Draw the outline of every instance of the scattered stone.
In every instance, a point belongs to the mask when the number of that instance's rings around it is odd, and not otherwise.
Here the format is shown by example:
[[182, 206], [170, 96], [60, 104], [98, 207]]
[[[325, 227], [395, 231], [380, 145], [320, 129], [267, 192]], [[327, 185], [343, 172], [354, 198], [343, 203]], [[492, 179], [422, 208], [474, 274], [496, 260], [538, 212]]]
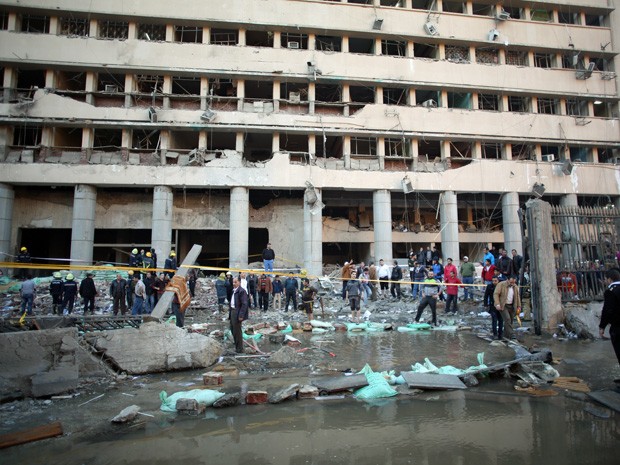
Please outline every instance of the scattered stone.
[[289, 386], [279, 391], [269, 398], [269, 403], [275, 404], [291, 398], [297, 395], [300, 385], [298, 384], [292, 384]]
[[223, 378], [221, 374], [222, 373], [214, 372], [207, 372], [202, 375], [203, 377], [203, 381], [204, 385], [221, 385], [223, 382]]
[[473, 375], [469, 374], [465, 375], [461, 379], [466, 386], [469, 387], [473, 387], [478, 385], [479, 383], [478, 379]]
[[193, 414], [199, 415], [206, 411], [206, 404], [200, 403], [195, 399], [183, 398], [177, 400], [175, 407], [178, 413]]
[[269, 341], [272, 343], [276, 344], [280, 344], [280, 345], [284, 342], [285, 336], [284, 334], [273, 334], [269, 336]]
[[312, 331], [313, 327], [309, 322], [304, 322], [302, 326], [302, 330], [306, 332], [311, 331]]
[[212, 366], [212, 371], [215, 372], [222, 373], [222, 376], [227, 378], [232, 377], [238, 377], [239, 375], [239, 369], [236, 367], [219, 364], [213, 367]]
[[136, 405], [132, 405], [125, 408], [117, 415], [113, 418], [111, 420], [112, 423], [126, 423], [135, 419], [140, 411], [140, 406]]
[[260, 334], [267, 335], [272, 335], [276, 333], [278, 331], [274, 328], [263, 328], [256, 331]]
[[268, 402], [268, 393], [265, 391], [248, 391], [246, 398], [246, 404], [253, 404], [251, 405], [259, 404], [263, 404]]
[[315, 398], [319, 396], [319, 390], [317, 387], [310, 385], [304, 385], [299, 388], [297, 395], [299, 399], [302, 399]]
[[234, 393], [229, 393], [215, 401], [212, 406], [215, 408], [223, 408], [238, 405], [241, 399], [241, 393], [236, 392]]
[[582, 306], [566, 306], [565, 311], [565, 323], [566, 329], [575, 334], [581, 339], [596, 339], [598, 335], [600, 319], [602, 308], [602, 302], [593, 302], [588, 304], [587, 308], [583, 308]]
[[299, 355], [296, 350], [291, 347], [287, 346], [283, 346], [282, 348], [272, 354], [269, 359], [267, 363], [268, 367], [273, 368], [280, 368], [285, 367], [294, 366], [298, 363], [299, 359]]

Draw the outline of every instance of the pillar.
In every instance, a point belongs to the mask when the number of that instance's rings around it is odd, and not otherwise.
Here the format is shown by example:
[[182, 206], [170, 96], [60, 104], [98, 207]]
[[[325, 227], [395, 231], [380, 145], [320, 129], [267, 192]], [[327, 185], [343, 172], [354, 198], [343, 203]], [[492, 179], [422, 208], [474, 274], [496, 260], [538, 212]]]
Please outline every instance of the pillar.
[[[322, 276], [322, 212], [318, 208], [312, 211], [313, 204], [307, 203], [308, 195], [311, 195], [307, 188], [304, 198], [304, 246], [303, 250], [304, 266], [310, 276]], [[320, 189], [314, 188], [313, 191], [317, 198], [316, 203], [321, 202], [322, 194]]]
[[71, 254], [70, 252], [71, 263], [77, 265], [90, 265], [93, 260], [93, 250], [95, 227], [96, 201], [97, 194], [96, 187], [88, 185], [79, 184], [75, 186], [74, 195], [71, 243]]
[[571, 268], [578, 262], [582, 262], [582, 253], [580, 244], [580, 230], [579, 219], [577, 210], [578, 204], [577, 195], [572, 193], [561, 196], [560, 201], [560, 205], [570, 212], [570, 215], [563, 218], [561, 236], [564, 243], [561, 250], [561, 259], [560, 268], [567, 266]]
[[152, 228], [151, 239], [151, 246], [155, 249], [158, 260], [157, 267], [163, 267], [166, 258], [168, 257], [171, 250], [172, 228], [173, 198], [173, 193], [172, 188], [165, 186], [155, 186], [153, 192]]
[[440, 205], [441, 239], [441, 249], [444, 261], [448, 258], [452, 258], [455, 265], [458, 267], [460, 262], [459, 245], [458, 222], [457, 197], [455, 193], [451, 191], [446, 191], [441, 194]]
[[0, 261], [11, 261], [8, 255], [11, 250], [12, 214], [13, 216], [14, 192], [13, 188], [11, 185], [0, 183]]
[[392, 229], [391, 200], [390, 191], [386, 189], [381, 189], [373, 192], [373, 215], [374, 237], [374, 260], [377, 265], [381, 258], [388, 264], [391, 264], [392, 256]]
[[502, 200], [503, 227], [504, 235], [504, 247], [508, 252], [508, 256], [511, 257], [511, 250], [516, 249], [518, 254], [522, 256], [524, 255], [520, 221], [518, 213], [519, 207], [519, 196], [517, 192], [508, 192], [503, 195]]
[[235, 268], [246, 267], [248, 262], [249, 213], [249, 189], [246, 187], [233, 187], [231, 190], [230, 205], [230, 220], [229, 243], [229, 264], [231, 268]]

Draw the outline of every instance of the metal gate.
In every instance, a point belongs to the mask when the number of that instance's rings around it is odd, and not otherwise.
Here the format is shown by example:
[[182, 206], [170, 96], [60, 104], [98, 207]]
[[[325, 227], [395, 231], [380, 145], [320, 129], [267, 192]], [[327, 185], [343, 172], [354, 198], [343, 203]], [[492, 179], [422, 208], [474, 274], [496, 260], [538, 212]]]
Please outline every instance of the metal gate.
[[579, 207], [551, 206], [551, 216], [557, 283], [563, 302], [577, 300], [586, 301], [602, 299], [605, 285], [604, 280], [605, 271], [613, 267], [617, 267], [616, 254], [619, 250], [620, 240], [618, 230], [620, 223], [620, 212], [615, 207]]

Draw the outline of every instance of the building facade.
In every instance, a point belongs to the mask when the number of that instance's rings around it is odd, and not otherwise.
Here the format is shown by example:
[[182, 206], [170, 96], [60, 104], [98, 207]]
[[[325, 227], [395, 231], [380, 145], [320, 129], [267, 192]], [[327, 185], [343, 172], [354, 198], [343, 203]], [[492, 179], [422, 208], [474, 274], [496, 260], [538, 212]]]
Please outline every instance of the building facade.
[[158, 0], [87, 2], [75, 0], [0, 0], [0, 55], [3, 91], [0, 107], [0, 252], [10, 259], [23, 244], [37, 257], [70, 258], [73, 262], [124, 261], [126, 248], [154, 246], [161, 266], [172, 246], [182, 254], [194, 243], [203, 244], [202, 265], [243, 266], [255, 260], [269, 240], [278, 257], [320, 275], [322, 263], [406, 257], [408, 251], [437, 244], [444, 257], [481, 256], [481, 248], [489, 243], [522, 252], [519, 208], [533, 195], [559, 205], [620, 205], [618, 78], [619, 17], [612, 0], [512, 1], [508, 3], [405, 0], [190, 0], [175, 3]]

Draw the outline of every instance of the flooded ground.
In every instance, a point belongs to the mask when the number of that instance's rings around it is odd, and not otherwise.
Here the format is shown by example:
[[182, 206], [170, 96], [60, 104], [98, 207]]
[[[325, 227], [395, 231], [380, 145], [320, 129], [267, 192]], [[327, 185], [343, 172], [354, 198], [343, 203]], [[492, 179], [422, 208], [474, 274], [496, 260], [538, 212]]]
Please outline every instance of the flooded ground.
[[[515, 379], [484, 379], [480, 385], [463, 391], [431, 391], [368, 402], [350, 397], [288, 401], [277, 405], [244, 405], [223, 409], [208, 409], [205, 415], [194, 417], [160, 412], [159, 391], [174, 392], [202, 387], [201, 370], [136, 377], [112, 384], [92, 385], [75, 398], [66, 400], [13, 402], [0, 408], [1, 432], [61, 420], [66, 435], [1, 451], [2, 464], [197, 464], [497, 464], [618, 464], [617, 448], [620, 443], [620, 415], [601, 406], [560, 394], [554, 397], [532, 397], [514, 390]], [[468, 331], [425, 333], [360, 333], [298, 334], [304, 348], [320, 340], [322, 346], [336, 353], [336, 358], [319, 351], [306, 352], [299, 370], [254, 370], [256, 363], [251, 358], [236, 362], [241, 371], [239, 377], [227, 379], [221, 390], [257, 389], [272, 392], [291, 383], [305, 384], [320, 375], [335, 375], [346, 369], [359, 370], [367, 363], [375, 370], [409, 370], [411, 365], [428, 357], [437, 367], [448, 364], [461, 368], [477, 365], [476, 354], [484, 351], [486, 364], [514, 359], [512, 349], [493, 346]], [[609, 341], [561, 341], [528, 337], [526, 346], [549, 347], [561, 362], [555, 366], [562, 376], [579, 376], [594, 389], [611, 388], [611, 379], [620, 377], [620, 372]], [[142, 414], [130, 425], [112, 425], [108, 420], [130, 404], [140, 405]], [[610, 417], [603, 419], [583, 409], [591, 408]], [[264, 350], [276, 349], [266, 341], [259, 346]]]

